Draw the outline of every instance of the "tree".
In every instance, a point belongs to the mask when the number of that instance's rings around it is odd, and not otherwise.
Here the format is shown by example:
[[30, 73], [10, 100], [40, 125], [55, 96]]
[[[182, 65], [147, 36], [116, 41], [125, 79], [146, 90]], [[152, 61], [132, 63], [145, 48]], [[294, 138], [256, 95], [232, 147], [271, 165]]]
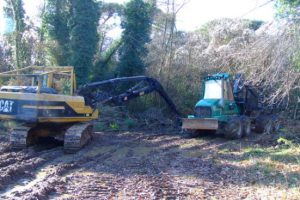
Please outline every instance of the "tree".
[[[45, 34], [46, 30], [45, 23], [44, 24], [43, 22], [41, 27], [36, 27], [36, 31], [38, 36], [38, 40], [36, 43], [35, 55], [35, 60], [34, 65], [43, 66], [47, 65], [46, 64], [47, 58], [46, 60], [47, 54], [47, 49], [45, 43], [46, 45]], [[43, 3], [40, 8], [39, 11], [39, 18], [43, 20], [46, 14], [46, 1], [43, 1]]]
[[1, 35], [0, 38], [0, 72], [9, 71], [12, 64], [12, 55], [11, 57], [12, 52], [11, 45], [7, 42], [9, 41], [5, 40]]
[[88, 81], [89, 75], [89, 70], [91, 70], [93, 65], [93, 60], [96, 50], [98, 40], [97, 33], [97, 29], [99, 17], [99, 8], [97, 3], [92, 0], [84, 0], [86, 1], [78, 0], [71, 0], [72, 15], [70, 19], [70, 26], [71, 30], [70, 35], [71, 60], [71, 64], [75, 67], [75, 71], [77, 75], [77, 81], [78, 85], [84, 84]]
[[100, 2], [100, 11], [101, 15], [99, 21], [98, 31], [99, 39], [97, 47], [97, 51], [95, 56], [93, 73], [91, 75], [91, 81], [97, 81], [114, 77], [116, 67], [117, 57], [116, 55], [120, 46], [121, 46], [122, 42], [120, 39], [113, 38], [109, 36], [109, 32], [115, 30], [119, 25], [115, 22], [117, 18], [121, 18], [124, 9], [123, 5], [116, 3], [108, 3]]
[[49, 45], [50, 46], [49, 50], [52, 60], [52, 64], [61, 66], [65, 66], [70, 64], [70, 27], [68, 23], [71, 16], [71, 6], [69, 0], [47, 0], [47, 4], [45, 13], [43, 19], [43, 31], [47, 33]]
[[25, 15], [25, 11], [23, 7], [23, 1], [21, 0], [6, 0], [6, 6], [4, 9], [5, 14], [7, 18], [12, 18], [14, 21], [15, 25], [15, 29], [12, 36], [13, 37], [14, 51], [14, 56], [15, 66], [16, 68], [20, 68], [30, 64], [31, 56], [26, 43], [26, 38], [25, 40], [24, 34], [26, 30], [26, 25], [24, 21]]
[[91, 76], [91, 80], [94, 81], [100, 81], [98, 80], [113, 78], [115, 74], [115, 69], [116, 59], [113, 59], [113, 57], [119, 48], [122, 44], [122, 41], [118, 40], [114, 41], [106, 51], [101, 54], [100, 58], [96, 59], [94, 63], [94, 67], [93, 72]]
[[145, 2], [142, 0], [131, 0], [126, 6], [124, 12], [123, 20], [121, 25], [124, 30], [122, 34], [122, 39], [123, 43], [120, 49], [119, 54], [120, 60], [117, 71], [119, 76], [126, 76], [139, 75], [144, 73], [146, 66], [143, 59], [147, 56], [147, 49], [144, 45], [150, 41], [150, 37], [152, 21], [153, 12], [155, 5], [150, 3]]
[[175, 53], [178, 47], [177, 43], [184, 40], [181, 36], [182, 32], [177, 31], [176, 24], [177, 15], [181, 10], [188, 2], [188, 0], [160, 0], [159, 3], [159, 8], [161, 9], [156, 9], [155, 14], [153, 25], [153, 33], [152, 31], [153, 40], [149, 46], [150, 52], [147, 59], [151, 64], [151, 70], [155, 69], [156, 73], [155, 74], [165, 86], [165, 88], [169, 89], [171, 80], [171, 71], [174, 66]]
[[300, 1], [298, 0], [277, 0], [275, 6], [276, 4], [277, 11], [277, 15], [282, 18], [290, 19], [296, 21], [300, 20], [299, 19], [300, 14], [299, 10], [300, 6]]

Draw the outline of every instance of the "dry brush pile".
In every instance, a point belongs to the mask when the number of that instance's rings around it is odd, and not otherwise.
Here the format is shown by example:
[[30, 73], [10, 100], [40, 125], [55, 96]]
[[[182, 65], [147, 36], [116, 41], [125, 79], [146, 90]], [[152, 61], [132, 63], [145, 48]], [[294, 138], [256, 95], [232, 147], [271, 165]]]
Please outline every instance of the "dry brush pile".
[[279, 99], [288, 99], [291, 105], [295, 107], [297, 103], [299, 94], [299, 82], [300, 78], [299, 65], [300, 61], [299, 48], [299, 28], [297, 25], [279, 21], [261, 24], [258, 22], [246, 20], [221, 19], [207, 23], [198, 30], [190, 33], [179, 33], [174, 35], [171, 49], [169, 54], [164, 54], [162, 46], [164, 40], [159, 32], [155, 35], [149, 47], [149, 52], [148, 61], [150, 65], [147, 72], [152, 76], [158, 78], [166, 88], [182, 111], [189, 111], [200, 94], [200, 86], [202, 77], [210, 73], [223, 72], [228, 72], [232, 74], [239, 73], [245, 74], [247, 81], [255, 85], [263, 86], [269, 102], [273, 102]]

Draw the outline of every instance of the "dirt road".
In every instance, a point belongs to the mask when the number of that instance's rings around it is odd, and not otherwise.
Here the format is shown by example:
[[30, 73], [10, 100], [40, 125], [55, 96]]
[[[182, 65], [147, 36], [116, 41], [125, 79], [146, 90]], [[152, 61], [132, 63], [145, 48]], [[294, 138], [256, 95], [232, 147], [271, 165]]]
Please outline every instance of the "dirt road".
[[[6, 137], [1, 137], [0, 150], [0, 199], [277, 199], [296, 199], [299, 188], [286, 185], [276, 178], [270, 179], [257, 164], [249, 165], [252, 159], [243, 159], [242, 150], [253, 144], [252, 138], [239, 141], [229, 141], [222, 138], [210, 137], [203, 137], [196, 139], [183, 138], [175, 131], [135, 131], [133, 132], [117, 132], [95, 133], [93, 140], [90, 144], [76, 154], [64, 154], [62, 146], [55, 144], [39, 145], [20, 151], [10, 151]], [[293, 173], [300, 174], [297, 168]]]

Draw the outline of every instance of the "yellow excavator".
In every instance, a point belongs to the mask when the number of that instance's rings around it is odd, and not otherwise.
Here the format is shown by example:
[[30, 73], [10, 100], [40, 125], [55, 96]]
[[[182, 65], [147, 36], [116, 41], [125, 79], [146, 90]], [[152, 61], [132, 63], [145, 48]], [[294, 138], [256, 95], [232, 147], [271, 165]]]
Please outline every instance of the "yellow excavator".
[[[155, 91], [159, 93], [174, 112], [179, 116], [180, 114], [177, 110], [174, 104], [157, 80], [144, 76], [125, 77], [106, 80], [87, 84], [82, 86], [78, 90], [76, 87], [76, 78], [73, 66], [44, 67], [38, 66], [32, 66], [24, 68], [0, 73], [1, 84], [0, 93], [0, 120], [14, 120], [22, 124], [12, 129], [10, 135], [10, 142], [13, 149], [21, 149], [39, 142], [39, 140], [51, 137], [59, 138], [63, 139], [65, 152], [70, 153], [75, 152], [82, 148], [92, 137], [92, 121], [98, 118], [99, 112], [98, 108], [99, 104], [109, 102], [120, 103]], [[123, 89], [129, 86], [124, 92], [115, 93], [115, 89]]]

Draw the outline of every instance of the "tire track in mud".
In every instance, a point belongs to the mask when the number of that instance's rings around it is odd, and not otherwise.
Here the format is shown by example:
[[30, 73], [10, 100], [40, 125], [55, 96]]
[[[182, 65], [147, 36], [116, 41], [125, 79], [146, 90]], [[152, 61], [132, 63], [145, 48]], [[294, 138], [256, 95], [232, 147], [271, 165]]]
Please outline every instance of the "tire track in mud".
[[[68, 159], [64, 154], [62, 148], [55, 149], [41, 153], [37, 158], [39, 160], [31, 165], [31, 171], [29, 176], [23, 175], [21, 179], [14, 181], [4, 193], [0, 194], [0, 198], [3, 199], [47, 199], [48, 195], [55, 190], [55, 186], [64, 182], [60, 179], [62, 175], [70, 170], [75, 168], [78, 165], [74, 161], [73, 156], [68, 156], [72, 159]], [[30, 164], [30, 161], [36, 159], [36, 156], [28, 161]], [[65, 157], [67, 158], [65, 162], [61, 160]], [[26, 180], [24, 184], [24, 179]]]
[[[97, 159], [93, 158], [96, 156], [90, 156], [86, 153], [94, 146], [90, 144], [91, 146], [83, 149], [79, 152], [75, 154], [64, 154], [62, 148], [56, 148], [40, 152], [29, 152], [26, 154], [27, 149], [17, 153], [11, 152], [10, 155], [4, 155], [7, 157], [15, 157], [12, 159], [18, 159], [19, 161], [12, 164], [10, 168], [15, 169], [14, 172], [17, 173], [27, 167], [29, 162], [31, 165], [31, 171], [29, 175], [25, 174], [19, 174], [24, 178], [20, 178], [17, 180], [11, 181], [12, 183], [7, 190], [0, 194], [0, 199], [48, 199], [50, 193], [54, 193], [62, 190], [63, 186], [66, 182], [64, 175], [67, 174], [74, 169], [78, 170], [82, 166], [92, 165], [94, 163], [109, 157], [115, 150], [110, 151], [109, 154], [97, 155]], [[107, 184], [115, 182], [108, 178], [107, 176], [106, 179], [101, 179], [100, 183], [106, 182]], [[102, 193], [105, 194], [105, 188], [102, 188]], [[1, 169], [0, 171], [0, 182], [1, 180]], [[2, 170], [5, 171], [5, 166]], [[25, 167], [21, 167], [22, 164]]]
[[[3, 194], [7, 193], [15, 187], [25, 183], [29, 181], [34, 178], [36, 170], [41, 167], [45, 165], [50, 160], [56, 158], [61, 150], [60, 148], [54, 148], [54, 149], [35, 152], [35, 151], [31, 149], [18, 152], [12, 152], [5, 155], [4, 157], [8, 158], [5, 163], [2, 162], [3, 167], [0, 168], [0, 198], [4, 198]], [[2, 159], [0, 155], [0, 160]]]
[[[55, 187], [55, 191], [51, 196], [50, 194], [50, 199], [110, 199], [114, 197], [122, 187], [124, 178], [116, 177], [113, 173], [109, 173], [110, 169], [104, 165], [100, 166], [105, 169], [98, 168], [96, 171], [92, 170], [87, 172], [87, 170], [91, 169], [98, 165], [99, 163], [103, 163], [107, 160], [111, 158], [113, 154], [117, 152], [119, 148], [123, 147], [122, 141], [110, 140], [110, 142], [108, 138], [104, 145], [98, 145], [94, 143], [90, 144], [90, 148], [86, 149], [80, 153], [83, 158], [76, 161], [77, 166], [76, 169], [70, 171], [60, 178], [66, 182], [59, 184]], [[116, 145], [117, 143], [117, 148], [111, 148], [110, 145]], [[101, 171], [105, 171], [108, 173], [97, 173], [97, 171]], [[101, 140], [105, 140], [103, 137]]]
[[199, 145], [191, 147], [186, 143], [191, 141], [186, 140], [174, 135], [170, 135], [139, 132], [122, 132], [120, 133], [99, 133], [95, 134], [93, 140], [84, 148], [75, 154], [63, 154], [63, 147], [57, 147], [50, 149], [42, 149], [30, 148], [19, 152], [10, 151], [0, 153], [0, 185], [6, 178], [10, 185], [2, 188], [0, 191], [0, 199], [86, 199], [187, 199], [193, 197], [193, 192], [199, 192], [199, 196], [194, 196], [196, 198], [210, 193], [210, 190], [204, 191], [198, 191], [198, 187], [206, 186], [204, 184], [211, 184], [208, 189], [217, 187], [211, 179], [207, 182], [202, 180], [198, 182], [193, 180], [189, 181], [182, 174], [189, 176], [203, 176], [207, 177], [207, 172], [212, 175], [210, 163], [203, 161], [198, 158], [184, 158], [186, 151], [193, 151], [193, 148], [210, 148], [213, 142], [203, 143]]
[[[58, 186], [57, 193], [55, 194], [53, 199], [128, 199], [136, 198], [149, 199], [183, 199], [188, 196], [188, 191], [183, 189], [178, 190], [178, 186], [174, 181], [174, 177], [169, 173], [167, 169], [170, 164], [171, 160], [155, 160], [156, 157], [149, 159], [149, 154], [162, 153], [153, 150], [156, 144], [147, 146], [152, 150], [144, 152], [138, 152], [142, 155], [135, 155], [134, 149], [135, 150], [141, 141], [147, 140], [148, 136], [142, 137], [135, 137], [117, 141], [103, 142], [107, 146], [117, 143], [117, 147], [93, 157], [94, 160], [80, 166], [80, 170], [70, 173], [70, 171], [66, 177], [66, 184]], [[158, 166], [157, 162], [161, 162]]]
[[61, 164], [50, 170], [48, 169], [50, 168], [45, 168], [37, 172], [35, 178], [30, 181], [24, 185], [22, 186], [16, 186], [11, 190], [7, 192], [0, 197], [3, 199], [20, 199], [24, 200], [28, 199], [48, 199], [48, 197], [49, 193], [53, 192], [57, 184], [64, 183], [61, 179], [61, 175], [77, 166], [73, 164]]

